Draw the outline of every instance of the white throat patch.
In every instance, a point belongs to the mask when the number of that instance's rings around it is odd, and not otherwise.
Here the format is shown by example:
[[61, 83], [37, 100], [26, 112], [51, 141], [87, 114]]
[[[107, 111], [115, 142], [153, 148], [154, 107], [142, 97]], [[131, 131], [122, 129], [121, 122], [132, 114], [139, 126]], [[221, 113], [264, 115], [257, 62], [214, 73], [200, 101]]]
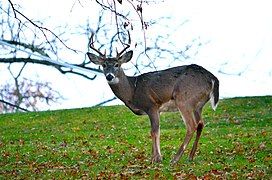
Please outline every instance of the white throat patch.
[[109, 85], [110, 84], [118, 84], [119, 82], [119, 78], [118, 77], [114, 77], [111, 81], [107, 81]]

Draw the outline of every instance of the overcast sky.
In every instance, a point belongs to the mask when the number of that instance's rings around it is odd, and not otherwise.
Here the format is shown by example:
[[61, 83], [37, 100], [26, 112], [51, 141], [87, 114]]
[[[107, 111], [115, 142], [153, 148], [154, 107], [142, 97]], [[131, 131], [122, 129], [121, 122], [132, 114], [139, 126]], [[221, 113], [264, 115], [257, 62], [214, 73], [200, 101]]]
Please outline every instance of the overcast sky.
[[[195, 63], [203, 66], [217, 76], [220, 81], [220, 98], [239, 96], [272, 95], [272, 19], [271, 2], [262, 0], [208, 0], [204, 1], [200, 0], [167, 0], [156, 5], [146, 7], [148, 13], [144, 14], [146, 18], [171, 17], [168, 23], [173, 33], [169, 40], [179, 46], [189, 42], [196, 37], [202, 42], [206, 42], [206, 45], [202, 46], [198, 53], [183, 63], [186, 64]], [[82, 107], [89, 107], [109, 98], [114, 97], [103, 76], [99, 76], [93, 82], [80, 77], [59, 75], [59, 72], [44, 67], [43, 70], [38, 72], [31, 72], [35, 75], [39, 74], [39, 79], [52, 81], [54, 87], [63, 94], [66, 100], [60, 104], [52, 106], [51, 109], [71, 108]], [[86, 18], [94, 18], [98, 12], [94, 5], [86, 0], [81, 0], [83, 7], [77, 3], [73, 4], [78, 0], [39, 0], [41, 1], [34, 0], [22, 1], [18, 0], [25, 12], [36, 19], [46, 19], [46, 26], [53, 29], [57, 26], [68, 24], [75, 27], [86, 22]], [[150, 34], [156, 35], [159, 33], [164, 33], [167, 29], [161, 29], [156, 26], [148, 28]], [[83, 51], [86, 46], [86, 42], [75, 41], [72, 45], [75, 49], [79, 49]], [[71, 55], [63, 54], [61, 59], [70, 59]], [[76, 58], [82, 59], [85, 54], [78, 54]], [[179, 26], [180, 22], [186, 22], [183, 26]]]

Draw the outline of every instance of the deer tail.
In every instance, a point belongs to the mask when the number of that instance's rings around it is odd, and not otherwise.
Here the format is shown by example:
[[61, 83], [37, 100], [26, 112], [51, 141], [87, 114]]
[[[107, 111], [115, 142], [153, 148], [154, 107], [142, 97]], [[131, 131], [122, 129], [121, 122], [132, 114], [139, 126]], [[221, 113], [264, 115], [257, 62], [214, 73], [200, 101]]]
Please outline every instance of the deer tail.
[[210, 102], [213, 109], [214, 110], [216, 110], [219, 100], [219, 80], [217, 78], [213, 78], [215, 79], [212, 79], [212, 89], [210, 93]]

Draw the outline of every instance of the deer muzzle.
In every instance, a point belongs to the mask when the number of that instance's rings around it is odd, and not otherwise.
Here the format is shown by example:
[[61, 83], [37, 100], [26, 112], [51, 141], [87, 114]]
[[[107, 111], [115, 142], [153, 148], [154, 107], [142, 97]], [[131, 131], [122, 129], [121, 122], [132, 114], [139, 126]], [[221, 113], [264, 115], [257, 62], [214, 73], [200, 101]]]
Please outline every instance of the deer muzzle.
[[106, 74], [106, 80], [107, 80], [109, 84], [116, 84], [120, 81], [119, 80], [114, 74], [111, 73], [107, 73], [109, 74]]

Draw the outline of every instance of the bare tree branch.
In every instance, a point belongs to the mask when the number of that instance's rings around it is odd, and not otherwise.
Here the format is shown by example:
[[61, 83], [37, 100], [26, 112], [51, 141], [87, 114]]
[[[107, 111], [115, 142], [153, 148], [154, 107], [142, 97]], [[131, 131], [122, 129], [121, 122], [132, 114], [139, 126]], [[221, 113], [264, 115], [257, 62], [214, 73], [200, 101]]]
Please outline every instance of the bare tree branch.
[[14, 13], [14, 17], [20, 22], [22, 21], [18, 18], [17, 13], [20, 15], [29, 22], [35, 27], [39, 29], [41, 31], [47, 42], [51, 47], [51, 48], [54, 52], [54, 47], [53, 49], [52, 45], [49, 40], [45, 32], [46, 31], [53, 35], [56, 39], [57, 39], [68, 49], [76, 53], [78, 52], [78, 51], [72, 48], [71, 48], [65, 44], [65, 42], [61, 39], [60, 39], [58, 35], [57, 35], [51, 30], [45, 27], [41, 26], [40, 26], [30, 19], [25, 15], [19, 11], [20, 10], [15, 9], [14, 4], [10, 1], [12, 0], [8, 0], [12, 8]]
[[0, 99], [0, 102], [8, 105], [16, 108], [24, 111], [28, 112], [30, 111], [26, 109], [19, 106], [15, 105], [11, 103]]
[[96, 3], [100, 5], [104, 10], [108, 10], [112, 12], [118, 16], [121, 17], [126, 20], [129, 21], [129, 19], [124, 15], [116, 11], [116, 9], [114, 9], [109, 6], [107, 6], [99, 1], [100, 0], [96, 0]]
[[40, 48], [37, 46], [32, 45], [21, 42], [16, 41], [12, 40], [7, 40], [3, 39], [2, 41], [12, 45], [21, 46], [32, 51], [32, 52], [36, 52], [42, 55], [43, 56], [49, 57], [49, 56], [46, 52], [45, 54], [45, 50], [44, 48]]
[[[69, 73], [79, 75], [83, 77], [91, 80], [95, 79], [96, 75], [95, 75], [92, 77], [90, 77], [82, 73], [77, 72], [72, 69], [68, 70], [63, 70], [67, 67], [62, 66], [58, 64], [54, 64], [54, 63], [42, 60], [30, 58], [21, 58], [18, 57], [14, 58], [0, 58], [0, 63], [6, 63], [10, 64], [15, 63], [27, 63], [38, 64], [42, 65], [51, 66], [55, 68], [60, 71], [60, 72], [64, 74]], [[89, 63], [83, 63], [81, 64], [72, 64], [72, 65], [87, 69], [88, 70], [99, 73], [102, 73], [102, 70], [100, 69], [93, 68], [84, 66]]]

